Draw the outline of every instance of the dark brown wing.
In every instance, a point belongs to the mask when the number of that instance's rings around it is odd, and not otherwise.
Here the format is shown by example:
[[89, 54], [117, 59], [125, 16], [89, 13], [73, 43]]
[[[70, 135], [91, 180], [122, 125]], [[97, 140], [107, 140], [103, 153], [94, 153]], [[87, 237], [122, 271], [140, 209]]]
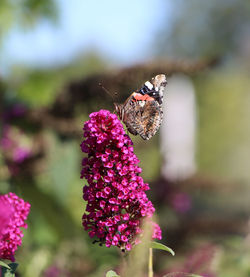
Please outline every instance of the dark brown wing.
[[125, 112], [124, 114], [123, 121], [128, 129], [128, 131], [134, 135], [139, 134], [144, 140], [148, 140], [155, 135], [161, 124], [163, 116], [162, 108], [157, 101], [126, 101], [123, 107]]

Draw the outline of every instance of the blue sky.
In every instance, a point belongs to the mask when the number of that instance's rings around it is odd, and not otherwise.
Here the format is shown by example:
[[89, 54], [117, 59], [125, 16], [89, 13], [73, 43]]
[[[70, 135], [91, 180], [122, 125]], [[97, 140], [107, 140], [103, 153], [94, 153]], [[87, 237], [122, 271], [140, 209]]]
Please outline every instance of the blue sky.
[[168, 0], [138, 0], [134, 1], [130, 0], [125, 1], [113, 0], [108, 0], [104, 1], [98, 0], [57, 0], [59, 9], [59, 22], [55, 25], [45, 21], [40, 22], [36, 27], [28, 31], [23, 31], [16, 28], [12, 30], [5, 41], [4, 51], [2, 53], [2, 62], [7, 67], [14, 63], [21, 63], [44, 66], [68, 62], [78, 53], [93, 50], [97, 50], [102, 54], [113, 61], [128, 64], [146, 59], [150, 59], [150, 52], [152, 55], [152, 46], [157, 33], [162, 24], [166, 22], [165, 18], [171, 9]]

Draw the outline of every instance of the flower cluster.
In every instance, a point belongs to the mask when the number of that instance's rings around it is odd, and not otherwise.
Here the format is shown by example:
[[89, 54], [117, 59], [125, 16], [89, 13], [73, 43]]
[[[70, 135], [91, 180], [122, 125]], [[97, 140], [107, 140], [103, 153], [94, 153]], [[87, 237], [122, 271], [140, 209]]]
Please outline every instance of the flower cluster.
[[[82, 160], [82, 165], [81, 178], [86, 178], [88, 185], [84, 186], [83, 191], [83, 199], [87, 202], [86, 211], [81, 219], [85, 230], [89, 230], [89, 235], [91, 238], [95, 236], [100, 244], [105, 244], [108, 248], [112, 245], [116, 246], [124, 250], [130, 250], [132, 246], [140, 242], [138, 236], [142, 235], [142, 220], [146, 218], [151, 218], [155, 210], [152, 204], [148, 199], [144, 192], [150, 188], [139, 175], [142, 170], [138, 165], [139, 161], [135, 154], [132, 146], [133, 144], [116, 115], [104, 110], [90, 114], [90, 119], [84, 125], [84, 140], [81, 145], [81, 150], [89, 155]], [[154, 223], [153, 238], [161, 239], [161, 231], [159, 226]]]
[[23, 233], [20, 227], [27, 228], [27, 224], [24, 222], [27, 218], [30, 208], [30, 204], [17, 196], [13, 192], [8, 194], [2, 195], [0, 197], [0, 227], [1, 225], [0, 232], [0, 259], [8, 259], [12, 261], [16, 261], [14, 257], [17, 246], [20, 246], [22, 242]]

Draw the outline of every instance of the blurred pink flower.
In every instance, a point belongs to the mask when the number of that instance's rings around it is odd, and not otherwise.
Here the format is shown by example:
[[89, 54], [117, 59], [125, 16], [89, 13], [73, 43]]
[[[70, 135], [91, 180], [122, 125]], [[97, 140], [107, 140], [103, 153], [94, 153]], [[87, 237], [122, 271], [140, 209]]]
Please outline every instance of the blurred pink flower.
[[0, 259], [8, 259], [12, 261], [16, 261], [15, 260], [14, 256], [17, 249], [17, 246], [20, 246], [22, 242], [23, 233], [20, 227], [27, 228], [27, 224], [24, 222], [27, 218], [30, 208], [30, 204], [17, 196], [13, 193], [10, 192], [9, 194], [1, 195], [0, 198], [0, 218], [1, 222], [0, 227], [1, 225], [0, 232]]
[[22, 162], [28, 157], [29, 157], [31, 152], [30, 149], [25, 148], [21, 147], [17, 147], [13, 152], [13, 161], [18, 162], [16, 163], [20, 163]]
[[46, 269], [43, 275], [43, 277], [53, 277], [70, 276], [66, 271], [61, 269], [57, 266], [55, 265], [51, 265], [50, 267]]
[[186, 276], [190, 274], [198, 274], [199, 276], [208, 277], [215, 277], [217, 276], [213, 267], [213, 262], [217, 251], [217, 247], [214, 245], [210, 244], [206, 244], [206, 245], [201, 246], [191, 252], [179, 266], [178, 265], [173, 268], [169, 269], [169, 272], [181, 272], [179, 276]]
[[8, 122], [10, 119], [18, 117], [22, 117], [27, 111], [27, 108], [23, 105], [19, 103], [17, 103], [9, 107], [6, 107], [2, 114], [4, 121]]
[[188, 212], [191, 208], [191, 200], [189, 195], [185, 193], [183, 193], [179, 192], [181, 193], [176, 193], [173, 195], [171, 200], [172, 206], [176, 211], [176, 212], [183, 213]]
[[5, 125], [3, 129], [3, 132], [2, 137], [0, 140], [0, 145], [1, 149], [6, 157], [10, 160], [16, 163], [21, 163], [31, 155], [32, 151], [32, 145], [30, 140], [27, 135], [24, 134], [21, 130], [16, 127], [13, 127], [9, 125]]
[[[90, 114], [90, 119], [84, 125], [84, 140], [81, 145], [81, 150], [89, 156], [83, 159], [82, 164], [81, 178], [85, 177], [89, 184], [83, 187], [83, 197], [87, 204], [86, 211], [81, 219], [85, 230], [89, 230], [89, 234], [90, 238], [97, 237], [100, 244], [104, 243], [108, 248], [112, 245], [116, 246], [124, 250], [130, 250], [132, 246], [140, 242], [135, 236], [142, 234], [141, 224], [143, 219], [147, 218], [151, 218], [155, 210], [152, 204], [148, 199], [144, 192], [150, 188], [139, 175], [142, 170], [138, 165], [139, 161], [135, 154], [132, 146], [133, 144], [116, 115], [104, 110]], [[155, 224], [154, 238], [161, 239], [161, 231], [159, 226]]]
[[186, 261], [183, 266], [183, 268], [186, 272], [190, 272], [197, 273], [205, 277], [214, 277], [216, 276], [212, 269], [212, 264], [217, 248], [216, 246], [211, 244], [207, 244], [207, 245], [200, 246], [200, 247], [196, 249], [188, 256]]

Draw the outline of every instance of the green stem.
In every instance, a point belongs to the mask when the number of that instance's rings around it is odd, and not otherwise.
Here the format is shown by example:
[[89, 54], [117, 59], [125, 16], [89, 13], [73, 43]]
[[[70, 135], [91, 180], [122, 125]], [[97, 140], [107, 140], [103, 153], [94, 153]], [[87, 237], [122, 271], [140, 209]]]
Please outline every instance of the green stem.
[[149, 248], [149, 253], [148, 268], [148, 277], [153, 277], [153, 249], [151, 248]]

